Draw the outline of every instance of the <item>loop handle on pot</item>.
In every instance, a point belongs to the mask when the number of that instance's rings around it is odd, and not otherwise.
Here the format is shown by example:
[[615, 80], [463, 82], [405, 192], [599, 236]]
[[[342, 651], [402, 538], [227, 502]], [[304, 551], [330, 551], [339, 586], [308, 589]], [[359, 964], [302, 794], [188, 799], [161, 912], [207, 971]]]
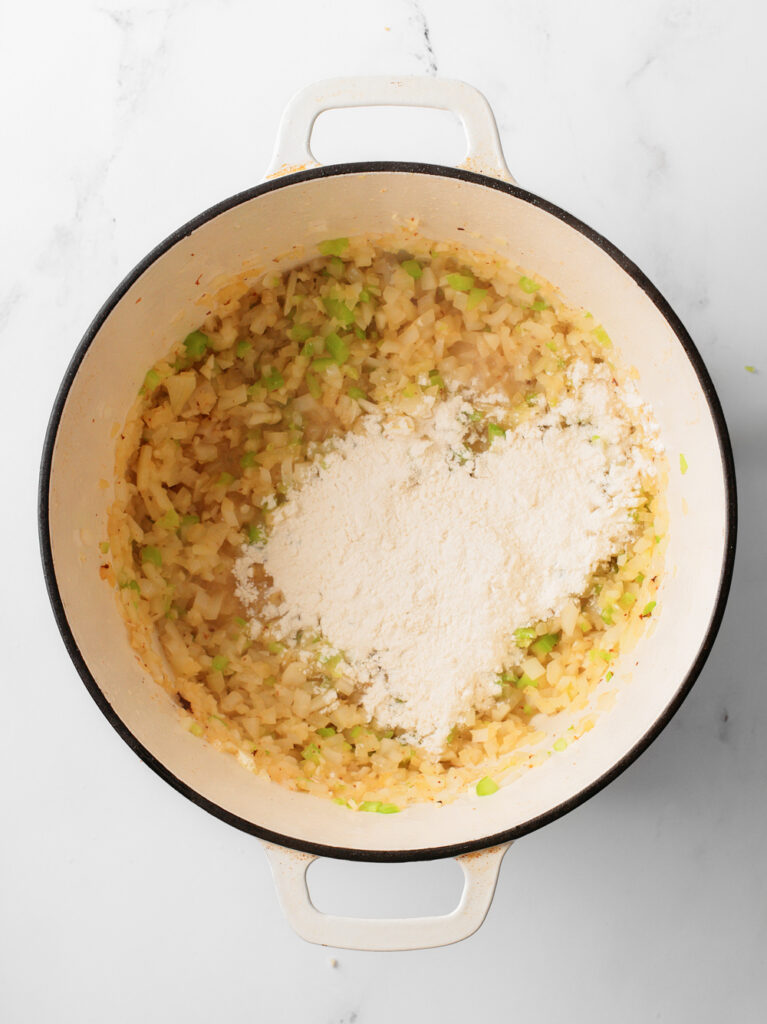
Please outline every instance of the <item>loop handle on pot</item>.
[[449, 110], [460, 119], [467, 139], [467, 153], [461, 167], [514, 183], [513, 178], [506, 164], [494, 116], [486, 98], [477, 90], [465, 82], [421, 76], [408, 76], [397, 78], [375, 76], [328, 79], [306, 87], [293, 97], [286, 108], [280, 125], [274, 153], [266, 177], [274, 177], [319, 165], [311, 150], [310, 144], [313, 127], [318, 115], [330, 109], [373, 106], [408, 106]]
[[289, 923], [302, 938], [312, 943], [340, 948], [368, 951], [396, 951], [429, 948], [447, 945], [463, 940], [473, 934], [485, 919], [493, 897], [502, 860], [511, 843], [456, 857], [464, 873], [464, 886], [458, 906], [450, 914], [431, 917], [395, 919], [373, 919], [336, 916], [322, 913], [312, 904], [306, 880], [307, 869], [316, 858], [312, 855], [264, 842], [281, 906]]

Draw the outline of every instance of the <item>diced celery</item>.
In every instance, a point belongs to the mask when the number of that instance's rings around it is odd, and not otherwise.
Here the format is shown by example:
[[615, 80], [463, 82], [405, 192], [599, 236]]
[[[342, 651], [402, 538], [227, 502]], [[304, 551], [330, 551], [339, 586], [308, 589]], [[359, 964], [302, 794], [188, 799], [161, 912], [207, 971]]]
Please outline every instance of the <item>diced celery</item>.
[[157, 525], [166, 530], [177, 530], [181, 521], [179, 516], [175, 509], [171, 508], [162, 515], [157, 521]]
[[371, 301], [371, 295], [367, 288], [363, 288], [359, 294], [358, 301], [361, 303], [367, 303]]
[[321, 254], [327, 256], [339, 256], [349, 247], [349, 239], [345, 237], [330, 239], [322, 241], [318, 244], [318, 248]]
[[158, 547], [154, 546], [146, 546], [141, 549], [141, 559], [142, 563], [149, 563], [159, 567], [162, 565], [162, 556]]
[[652, 600], [646, 604], [641, 614], [641, 617], [649, 617], [652, 613], [656, 605], [656, 601]]
[[267, 648], [270, 654], [274, 655], [278, 655], [284, 652], [285, 646], [281, 643], [274, 641], [269, 641], [267, 644]]
[[315, 375], [311, 371], [307, 370], [305, 377], [308, 391], [314, 399], [319, 399], [321, 393], [321, 389], [318, 381]]
[[236, 625], [243, 629], [248, 626], [247, 620], [240, 616], [235, 616], [234, 621]]
[[455, 738], [456, 732], [456, 726], [453, 726], [448, 734], [445, 741], [447, 745], [451, 744]]
[[610, 337], [602, 327], [598, 327], [591, 330], [592, 334], [600, 345], [606, 348], [610, 348], [612, 344]]
[[333, 357], [320, 357], [312, 361], [311, 366], [315, 371], [321, 372], [335, 365], [338, 365]]
[[497, 792], [499, 788], [497, 783], [491, 777], [483, 777], [476, 785], [476, 794], [481, 797], [484, 796], [491, 795]]
[[403, 388], [402, 393], [403, 397], [409, 398], [416, 397], [418, 393], [418, 388], [416, 384], [410, 383]]
[[438, 370], [433, 369], [429, 371], [429, 386], [436, 386], [441, 389], [445, 389], [445, 382]]
[[247, 340], [239, 340], [236, 345], [235, 351], [238, 358], [243, 358], [253, 347], [251, 342]]
[[209, 344], [208, 336], [200, 331], [194, 331], [187, 335], [183, 343], [189, 358], [196, 360], [200, 358], [205, 352]]
[[605, 679], [609, 682], [613, 677], [615, 673], [611, 670], [606, 673]]
[[240, 465], [243, 469], [252, 468], [256, 465], [256, 453], [251, 451], [247, 451], [240, 457]]
[[644, 574], [640, 572], [635, 578], [635, 583], [636, 581], [637, 585], [641, 586], [645, 579], [645, 575]]
[[367, 400], [367, 395], [363, 390], [355, 386], [353, 386], [348, 389], [347, 393], [350, 398], [358, 400]]
[[358, 340], [365, 340], [366, 336], [364, 329], [355, 323], [353, 326], [354, 333]]
[[484, 413], [478, 410], [473, 410], [468, 416], [468, 420], [472, 422], [478, 422], [484, 418]]
[[400, 812], [400, 807], [392, 803], [381, 803], [377, 809], [377, 813], [385, 814], [398, 813]]
[[489, 422], [487, 426], [487, 432], [489, 441], [492, 442], [495, 437], [505, 437], [506, 430], [499, 425], [493, 422]]
[[474, 277], [470, 275], [455, 273], [447, 275], [447, 284], [456, 291], [467, 292], [474, 286]]
[[601, 610], [600, 615], [601, 618], [605, 624], [610, 626], [614, 625], [613, 612], [614, 614], [614, 605], [608, 604]]
[[527, 715], [533, 715], [536, 711], [535, 706], [525, 703], [522, 708], [523, 713]]
[[524, 397], [525, 403], [529, 406], [533, 406], [537, 404], [538, 398], [538, 393], [533, 391], [531, 392], [527, 392]]
[[547, 633], [539, 637], [532, 643], [531, 651], [537, 656], [542, 656], [548, 654], [556, 645], [560, 638], [560, 634], [556, 633]]
[[229, 665], [229, 658], [223, 655], [216, 655], [212, 660], [212, 670], [223, 673]]
[[566, 738], [560, 736], [554, 743], [554, 750], [558, 752], [562, 752], [567, 748], [568, 744]]
[[636, 600], [636, 595], [627, 591], [621, 595], [618, 601], [619, 606], [625, 610], [629, 610]]
[[154, 369], [150, 369], [145, 376], [142, 390], [146, 393], [151, 393], [158, 387], [161, 382], [161, 378], [158, 372]]
[[746, 371], [752, 374], [756, 374], [757, 372], [756, 367], [752, 365], [746, 365], [745, 368]]
[[612, 660], [612, 654], [608, 651], [600, 649], [591, 649], [589, 656], [591, 661], [601, 660], [608, 662]]
[[355, 741], [364, 730], [361, 725], [355, 725], [350, 729], [349, 734], [349, 738]]
[[316, 743], [310, 743], [302, 749], [302, 758], [317, 764], [319, 764], [320, 758], [320, 750]]
[[256, 523], [250, 523], [247, 528], [247, 532], [249, 543], [253, 544], [262, 543], [265, 539], [265, 532], [263, 527]]
[[327, 738], [336, 734], [336, 730], [334, 726], [330, 725], [329, 726], [323, 727], [316, 730], [317, 734], [323, 738]]
[[337, 298], [331, 297], [325, 297], [322, 301], [328, 315], [336, 319], [343, 325], [348, 326], [352, 324], [354, 320], [354, 313], [344, 302]]
[[234, 475], [228, 472], [224, 471], [220, 475], [217, 481], [216, 480], [216, 485], [224, 486], [228, 488], [234, 481], [235, 479]]
[[332, 332], [325, 337], [325, 346], [335, 362], [339, 365], [343, 364], [349, 359], [350, 351], [348, 343], [336, 333]]
[[182, 529], [187, 526], [194, 525], [200, 522], [199, 516], [192, 514], [186, 514], [181, 517], [180, 526]]
[[378, 812], [381, 805], [381, 801], [363, 801], [359, 806], [359, 810], [365, 812]]
[[402, 262], [401, 266], [414, 280], [418, 280], [422, 276], [423, 270], [419, 262], [414, 259], [409, 259]]
[[203, 729], [199, 722], [195, 721], [192, 721], [189, 726], [189, 732], [195, 736], [199, 738], [203, 735]]
[[316, 332], [309, 324], [299, 323], [293, 325], [289, 331], [289, 335], [293, 341], [300, 343], [306, 342]]
[[275, 391], [283, 387], [285, 383], [283, 376], [277, 369], [273, 369], [267, 374], [262, 377], [260, 383], [270, 392]]
[[110, 544], [107, 540], [99, 543], [99, 549], [102, 554], [108, 553], [110, 548]]
[[308, 359], [312, 359], [314, 355], [314, 343], [308, 340], [302, 347], [299, 354], [303, 357]]
[[522, 628], [515, 629], [513, 634], [515, 642], [520, 648], [526, 648], [536, 639], [536, 632], [535, 627], [524, 627]]
[[[534, 311], [542, 311], [548, 308], [548, 304], [543, 300], [536, 300], [528, 307]], [[555, 351], [555, 346], [550, 342], [548, 347]]]
[[540, 287], [536, 281], [526, 276], [521, 276], [518, 282], [519, 287], [527, 294], [533, 294], [538, 291]]
[[487, 289], [483, 289], [472, 287], [469, 292], [467, 304], [467, 310], [470, 311], [477, 307], [484, 299], [487, 293]]
[[680, 467], [680, 471], [682, 475], [686, 474], [688, 468], [688, 464], [685, 455], [682, 453], [680, 453], [679, 460]]
[[537, 689], [540, 683], [540, 679], [534, 681], [527, 673], [523, 673], [516, 683], [517, 688], [522, 690], [530, 686]]

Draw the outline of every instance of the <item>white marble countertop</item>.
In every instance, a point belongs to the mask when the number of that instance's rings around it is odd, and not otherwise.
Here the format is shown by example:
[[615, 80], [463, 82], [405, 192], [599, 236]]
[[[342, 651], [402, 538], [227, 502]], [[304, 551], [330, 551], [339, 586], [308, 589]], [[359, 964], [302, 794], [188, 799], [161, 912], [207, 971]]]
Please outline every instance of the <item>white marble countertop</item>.
[[[612, 1023], [763, 1021], [767, 958], [767, 692], [756, 642], [765, 630], [767, 462], [767, 332], [753, 300], [764, 294], [767, 156], [764, 127], [766, 7], [758, 2], [561, 0], [541, 4], [446, 0], [269, 4], [239, 0], [84, 0], [39, 2], [9, 6], [3, 16], [4, 139], [0, 318], [7, 389], [0, 407], [4, 474], [3, 672], [0, 1014], [4, 1022], [202, 1022], [217, 1019], [374, 1024], [492, 1019]], [[642, 266], [680, 314], [711, 370], [732, 432], [739, 475], [741, 530], [734, 588], [719, 639], [700, 679], [672, 724], [630, 771], [579, 810], [517, 843], [506, 859], [488, 921], [476, 936], [457, 946], [412, 954], [331, 952], [299, 941], [282, 919], [261, 845], [177, 796], [121, 743], [87, 694], [63, 649], [44, 593], [36, 540], [35, 487], [44, 427], [60, 378], [83, 331], [109, 291], [155, 243], [203, 208], [257, 181], [268, 161], [281, 109], [296, 87], [327, 76], [360, 73], [421, 73], [466, 79], [483, 90], [496, 112], [510, 167], [518, 180], [596, 227]], [[320, 865], [313, 878], [319, 904], [340, 911], [445, 911], [457, 896], [457, 868], [443, 862], [401, 866]], [[448, 115], [382, 112], [329, 116], [317, 129], [317, 154], [327, 160], [404, 157], [449, 163], [460, 158], [460, 134]]]

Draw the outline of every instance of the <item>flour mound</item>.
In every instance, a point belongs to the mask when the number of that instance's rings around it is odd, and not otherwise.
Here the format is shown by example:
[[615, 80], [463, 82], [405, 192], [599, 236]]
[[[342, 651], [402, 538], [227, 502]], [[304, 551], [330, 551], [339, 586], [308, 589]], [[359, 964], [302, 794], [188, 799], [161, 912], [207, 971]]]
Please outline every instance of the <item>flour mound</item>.
[[514, 655], [513, 631], [557, 614], [568, 599], [583, 595], [596, 568], [624, 548], [635, 527], [630, 512], [640, 501], [640, 473], [652, 472], [643, 433], [629, 415], [627, 399], [609, 379], [592, 373], [588, 380], [576, 379], [576, 390], [557, 407], [495, 439], [487, 451], [475, 455], [463, 446], [468, 406], [458, 395], [438, 404], [426, 418], [365, 419], [365, 432], [345, 435], [274, 513], [273, 524], [265, 546], [246, 546], [235, 567], [238, 597], [253, 608], [258, 596], [251, 579], [251, 566], [261, 562], [272, 580], [277, 615], [268, 625], [273, 635], [288, 640], [300, 629], [319, 631], [345, 658], [360, 681], [363, 707], [382, 727], [405, 729], [405, 738], [438, 754], [454, 724], [464, 721], [469, 710], [486, 708], [498, 694], [497, 675]]

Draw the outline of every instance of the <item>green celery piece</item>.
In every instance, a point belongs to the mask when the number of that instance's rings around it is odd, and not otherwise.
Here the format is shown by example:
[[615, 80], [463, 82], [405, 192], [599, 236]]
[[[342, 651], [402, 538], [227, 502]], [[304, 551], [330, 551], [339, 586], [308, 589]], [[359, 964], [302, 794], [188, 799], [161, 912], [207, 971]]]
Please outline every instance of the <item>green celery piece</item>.
[[489, 421], [487, 428], [488, 438], [490, 442], [496, 437], [504, 437], [506, 433], [506, 430], [497, 424]]
[[349, 739], [356, 740], [359, 736], [359, 735], [365, 731], [361, 725], [355, 725], [350, 729], [349, 734]]
[[414, 280], [418, 280], [422, 276], [423, 270], [419, 262], [414, 259], [409, 259], [402, 262], [401, 266]]
[[336, 730], [334, 726], [330, 725], [329, 726], [323, 727], [316, 730], [317, 734], [323, 738], [327, 738], [336, 734]]
[[252, 468], [256, 465], [256, 453], [251, 451], [247, 451], [240, 457], [240, 465], [243, 469]]
[[513, 630], [514, 639], [517, 645], [522, 648], [527, 648], [536, 639], [536, 632], [535, 627], [524, 627]]
[[238, 358], [243, 358], [248, 352], [252, 350], [252, 343], [246, 340], [239, 340], [236, 345], [235, 351]]
[[591, 333], [592, 333], [600, 345], [606, 348], [610, 348], [612, 345], [611, 339], [603, 327], [599, 327], [592, 329]]
[[680, 467], [680, 471], [682, 475], [686, 474], [688, 468], [688, 464], [685, 455], [682, 453], [680, 453], [679, 460]]
[[486, 297], [487, 289], [483, 289], [472, 287], [469, 292], [467, 304], [467, 311], [470, 311], [477, 307], [483, 300]]
[[347, 393], [350, 398], [358, 400], [367, 400], [367, 395], [363, 390], [355, 386], [353, 386], [348, 389]]
[[270, 654], [274, 655], [278, 655], [284, 652], [285, 646], [279, 642], [273, 641], [269, 641], [267, 644], [267, 648]]
[[656, 601], [652, 600], [646, 604], [641, 614], [641, 617], [649, 617], [652, 613], [656, 605]]
[[229, 662], [229, 658], [223, 655], [216, 655], [212, 660], [212, 667], [214, 671], [224, 672], [228, 666]]
[[365, 812], [378, 812], [382, 805], [381, 801], [363, 801], [359, 806], [359, 810]]
[[536, 638], [531, 647], [531, 651], [537, 656], [542, 656], [550, 653], [559, 641], [561, 635], [557, 633], [548, 633]]
[[408, 398], [415, 397], [418, 393], [418, 388], [416, 384], [410, 383], [403, 388], [402, 392], [402, 396]]
[[478, 410], [473, 410], [468, 416], [469, 421], [474, 422], [481, 421], [484, 417], [484, 413]]
[[[535, 311], [542, 311], [548, 308], [548, 304], [543, 300], [535, 300], [529, 308]], [[555, 350], [554, 346], [550, 344], [549, 347]]]
[[752, 374], [756, 374], [757, 372], [756, 367], [752, 365], [745, 365], [745, 370], [750, 373]]
[[162, 565], [162, 556], [158, 547], [154, 546], [146, 546], [141, 549], [141, 559], [142, 563], [149, 563], [159, 567]]
[[610, 681], [613, 677], [615, 673], [611, 670], [609, 671], [608, 671], [605, 677], [606, 681]]
[[491, 778], [486, 776], [476, 783], [476, 794], [481, 797], [484, 796], [491, 795], [497, 792], [499, 788], [497, 783]]
[[189, 731], [197, 737], [201, 737], [203, 734], [203, 729], [199, 722], [195, 721], [192, 721], [189, 726]]
[[618, 600], [618, 604], [625, 610], [629, 610], [636, 600], [636, 596], [629, 592], [624, 592]]
[[175, 509], [171, 508], [162, 515], [157, 521], [157, 525], [161, 526], [163, 529], [172, 530], [178, 529], [181, 521], [179, 516]]
[[272, 369], [268, 374], [262, 377], [260, 382], [269, 392], [278, 390], [284, 386], [285, 382], [281, 373], [277, 369]]
[[429, 386], [436, 386], [441, 389], [445, 388], [445, 382], [438, 370], [434, 369], [429, 371]]
[[343, 364], [349, 359], [350, 351], [348, 343], [337, 334], [333, 332], [326, 336], [325, 341], [325, 345], [333, 359], [339, 366]]
[[538, 291], [540, 287], [536, 281], [526, 276], [521, 276], [518, 282], [519, 287], [527, 294], [533, 294]]
[[307, 370], [305, 377], [308, 391], [314, 399], [319, 399], [321, 392], [320, 385], [315, 375], [311, 371]]
[[314, 743], [310, 743], [302, 750], [302, 758], [306, 760], [311, 761], [318, 764], [320, 759], [320, 751], [318, 746]]
[[600, 616], [605, 624], [609, 626], [614, 625], [613, 612], [614, 614], [614, 608], [611, 604], [607, 604], [600, 613]]
[[348, 326], [352, 324], [354, 320], [354, 313], [344, 302], [337, 298], [331, 297], [325, 297], [322, 301], [328, 315], [336, 319], [343, 325]]
[[262, 526], [256, 523], [249, 523], [247, 530], [248, 540], [250, 544], [262, 543], [265, 539], [265, 532]]
[[318, 248], [321, 254], [325, 256], [339, 256], [349, 247], [349, 240], [346, 236], [322, 241], [318, 244]]
[[355, 323], [353, 326], [354, 333], [358, 340], [365, 340], [366, 337], [365, 330]]
[[522, 675], [516, 683], [517, 688], [522, 690], [530, 686], [537, 689], [540, 685], [539, 680], [533, 680], [527, 673], [523, 673]]
[[192, 514], [186, 514], [181, 517], [180, 528], [184, 529], [183, 528], [187, 526], [194, 525], [200, 522], [199, 516]]
[[452, 743], [455, 738], [456, 732], [456, 726], [453, 726], [450, 731], [446, 739], [446, 744], [448, 745]]
[[525, 398], [524, 399], [526, 404], [531, 407], [537, 403], [538, 393], [534, 391], [532, 391], [525, 394]]
[[636, 581], [637, 585], [641, 586], [644, 581], [645, 577], [644, 573], [639, 572], [635, 578], [635, 583]]
[[400, 812], [400, 807], [392, 803], [381, 803], [377, 809], [377, 813], [385, 814], [398, 813]]
[[239, 616], [235, 616], [234, 620], [235, 624], [242, 628], [246, 628], [248, 624], [245, 618]]
[[194, 331], [187, 335], [183, 343], [187, 353], [187, 356], [193, 360], [197, 360], [204, 354], [208, 347], [209, 343], [208, 337], [200, 331]]
[[370, 293], [367, 288], [363, 288], [359, 294], [358, 301], [361, 303], [367, 303], [371, 301], [371, 297]]
[[524, 714], [529, 715], [534, 714], [536, 710], [534, 706], [526, 703], [523, 706], [522, 710]]
[[454, 273], [447, 276], [447, 284], [456, 291], [467, 292], [474, 286], [474, 277], [470, 275]]
[[554, 742], [554, 750], [558, 752], [562, 752], [566, 749], [568, 744], [566, 738], [560, 737]]
[[102, 554], [108, 553], [110, 548], [110, 544], [107, 540], [99, 543], [99, 549]]
[[314, 345], [312, 341], [307, 341], [302, 347], [299, 354], [303, 357], [308, 359], [312, 359], [314, 355]]
[[312, 369], [316, 371], [321, 372], [332, 366], [338, 365], [333, 357], [319, 357], [321, 358], [314, 359], [311, 364]]
[[235, 479], [234, 475], [228, 472], [224, 471], [220, 475], [217, 481], [216, 480], [216, 485], [220, 485], [224, 486], [228, 488], [234, 481]]
[[291, 339], [296, 342], [301, 343], [306, 342], [315, 332], [313, 328], [307, 324], [299, 323], [293, 325], [289, 332]]
[[158, 387], [161, 382], [161, 378], [158, 372], [154, 369], [150, 369], [145, 376], [143, 387], [143, 391], [147, 393], [151, 393]]

